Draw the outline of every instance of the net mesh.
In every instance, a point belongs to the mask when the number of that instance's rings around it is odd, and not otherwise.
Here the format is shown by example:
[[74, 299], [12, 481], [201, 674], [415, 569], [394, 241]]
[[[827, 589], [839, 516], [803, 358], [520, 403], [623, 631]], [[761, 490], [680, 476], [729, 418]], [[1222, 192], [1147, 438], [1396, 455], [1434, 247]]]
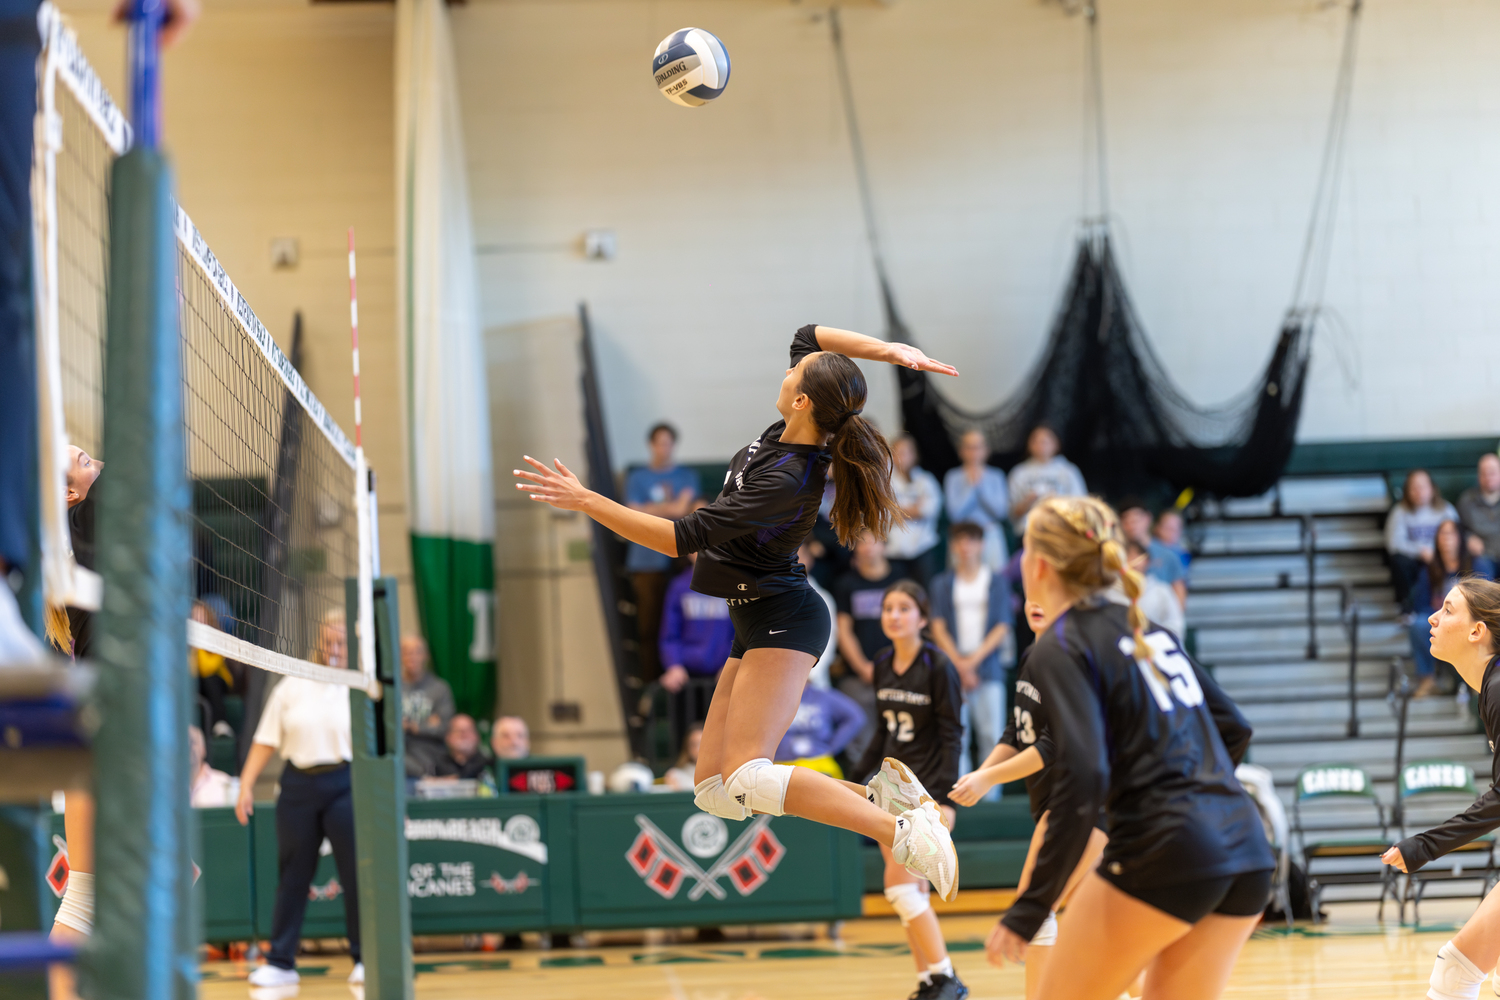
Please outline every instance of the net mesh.
[[[248, 658], [265, 669], [298, 672], [296, 666], [277, 657], [313, 664], [347, 665], [322, 625], [344, 611], [346, 579], [357, 574], [359, 547], [354, 502], [354, 449], [296, 372], [296, 342], [291, 360], [282, 354], [184, 213], [178, 210], [178, 279], [187, 469], [192, 488], [193, 553], [195, 617], [209, 628], [274, 655]], [[42, 87], [42, 114], [51, 113], [55, 152], [55, 206], [42, 206], [57, 240], [56, 288], [43, 290], [55, 302], [64, 423], [69, 441], [103, 461], [105, 327], [108, 297], [110, 173], [123, 142], [101, 126], [100, 102], [110, 102], [65, 28], [58, 27], [49, 42], [49, 56], [63, 64], [54, 70], [56, 87]], [[192, 644], [225, 652], [219, 640], [190, 625]]]

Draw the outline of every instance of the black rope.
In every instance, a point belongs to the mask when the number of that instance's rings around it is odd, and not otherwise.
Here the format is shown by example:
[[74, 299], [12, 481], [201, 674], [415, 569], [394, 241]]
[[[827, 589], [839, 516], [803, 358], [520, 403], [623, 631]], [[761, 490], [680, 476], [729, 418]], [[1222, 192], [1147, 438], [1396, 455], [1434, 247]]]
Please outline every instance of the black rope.
[[1106, 227], [1110, 211], [1108, 191], [1108, 166], [1105, 136], [1104, 95], [1102, 77], [1102, 67], [1098, 23], [1098, 0], [1084, 8], [1084, 14], [1088, 25], [1087, 38], [1089, 81], [1088, 97], [1086, 97], [1086, 119], [1092, 126], [1097, 175], [1099, 214], [1096, 221], [1099, 227]]

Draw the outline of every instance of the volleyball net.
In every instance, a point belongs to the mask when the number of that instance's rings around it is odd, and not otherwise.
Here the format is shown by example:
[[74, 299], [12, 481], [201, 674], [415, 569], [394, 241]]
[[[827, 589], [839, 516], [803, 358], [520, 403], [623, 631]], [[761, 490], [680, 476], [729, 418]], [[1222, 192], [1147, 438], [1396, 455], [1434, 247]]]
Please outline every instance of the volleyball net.
[[[180, 204], [175, 211], [185, 450], [191, 500], [194, 616], [187, 624], [189, 646], [268, 671], [376, 691], [373, 654], [359, 656], [360, 672], [347, 669], [356, 629], [343, 623], [346, 579], [361, 580], [361, 618], [370, 606], [374, 514], [361, 454], [310, 389], [251, 308]], [[72, 444], [107, 466], [103, 429], [112, 162], [131, 146], [132, 129], [82, 53], [76, 37], [56, 10], [45, 4], [33, 183], [40, 399], [43, 586], [49, 604], [98, 608], [98, 580], [72, 551], [83, 511], [68, 506], [67, 484]]]

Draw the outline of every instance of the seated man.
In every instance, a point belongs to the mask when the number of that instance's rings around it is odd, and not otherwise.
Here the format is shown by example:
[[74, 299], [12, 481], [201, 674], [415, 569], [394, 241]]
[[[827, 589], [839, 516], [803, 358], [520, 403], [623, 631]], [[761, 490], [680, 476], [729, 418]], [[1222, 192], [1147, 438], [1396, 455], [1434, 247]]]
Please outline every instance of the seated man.
[[238, 781], [228, 774], [213, 768], [207, 762], [206, 742], [202, 730], [196, 726], [189, 726], [190, 750], [190, 805], [195, 808], [205, 808], [234, 806], [238, 791]]
[[689, 565], [672, 581], [667, 590], [659, 640], [661, 662], [664, 666], [660, 684], [669, 692], [681, 691], [690, 677], [714, 678], [725, 664], [733, 644], [734, 632], [726, 599], [702, 594], [691, 589], [691, 580], [697, 556], [696, 552], [688, 554]]
[[491, 748], [497, 760], [508, 760], [521, 759], [530, 756], [529, 728], [524, 720], [516, 716], [501, 716], [495, 723], [491, 738]]
[[1152, 536], [1153, 520], [1151, 513], [1139, 504], [1127, 504], [1120, 514], [1120, 527], [1127, 540], [1135, 543], [1147, 554], [1148, 560], [1145, 573], [1171, 587], [1175, 592], [1180, 606], [1185, 606], [1187, 595], [1187, 571], [1181, 558], [1175, 551]]
[[445, 740], [446, 752], [434, 765], [435, 777], [440, 780], [478, 779], [482, 781], [489, 778], [489, 761], [481, 750], [481, 742], [476, 724], [472, 717], [461, 712], [452, 717]]
[[429, 657], [427, 644], [420, 636], [408, 635], [401, 639], [402, 697], [402, 727], [405, 732], [405, 764], [407, 777], [415, 778], [433, 775], [435, 766], [445, 753], [444, 741], [456, 708], [451, 689], [447, 682], [428, 671]]
[[1492, 561], [1500, 560], [1500, 456], [1487, 452], [1479, 461], [1477, 471], [1477, 484], [1465, 490], [1460, 496], [1457, 507], [1462, 525], [1470, 533], [1469, 542], [1470, 554], [1474, 556], [1484, 555]]

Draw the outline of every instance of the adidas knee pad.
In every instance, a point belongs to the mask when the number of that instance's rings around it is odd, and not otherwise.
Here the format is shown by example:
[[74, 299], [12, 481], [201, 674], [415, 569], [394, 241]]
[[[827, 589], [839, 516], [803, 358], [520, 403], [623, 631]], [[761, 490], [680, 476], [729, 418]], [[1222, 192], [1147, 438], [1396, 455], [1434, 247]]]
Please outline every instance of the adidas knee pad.
[[915, 883], [903, 883], [886, 887], [884, 891], [885, 898], [889, 901], [904, 927], [921, 914], [930, 908], [930, 900], [928, 892], [924, 891], [922, 886]]
[[784, 799], [793, 769], [793, 765], [776, 765], [766, 758], [756, 758], [743, 764], [733, 772], [725, 783], [725, 787], [730, 797], [748, 810], [758, 813], [780, 816], [784, 814]]
[[91, 935], [94, 912], [94, 874], [74, 871], [69, 873], [68, 882], [55, 916], [55, 923], [64, 925], [86, 936]]
[[1058, 929], [1058, 925], [1055, 912], [1050, 912], [1030, 942], [1030, 946], [1052, 946], [1056, 944]]
[[728, 796], [721, 775], [715, 774], [695, 786], [695, 805], [702, 811], [724, 819], [742, 821], [748, 818], [748, 811]]
[[1431, 975], [1427, 997], [1431, 1000], [1477, 1000], [1486, 973], [1475, 966], [1450, 940], [1440, 949]]

